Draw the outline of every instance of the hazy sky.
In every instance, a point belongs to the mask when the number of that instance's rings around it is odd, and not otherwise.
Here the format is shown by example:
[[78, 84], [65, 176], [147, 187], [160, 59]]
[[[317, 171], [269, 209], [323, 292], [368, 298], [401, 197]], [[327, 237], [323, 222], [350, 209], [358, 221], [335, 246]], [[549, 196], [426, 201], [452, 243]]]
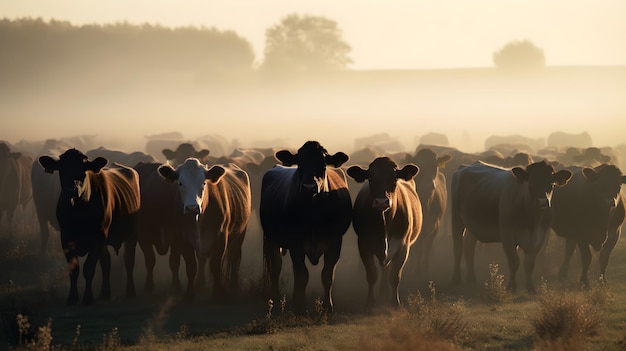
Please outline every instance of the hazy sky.
[[352, 47], [353, 69], [385, 68], [435, 68], [492, 66], [491, 55], [510, 40], [529, 39], [546, 52], [547, 65], [626, 65], [626, 0], [458, 0], [454, 1], [394, 0], [382, 1], [354, 0], [158, 0], [0, 0], [0, 17], [15, 18], [28, 16], [70, 21], [74, 24], [128, 22], [135, 23], [157, 23], [168, 26], [205, 26], [233, 30], [251, 42], [257, 55], [257, 59], [261, 59], [264, 46], [265, 30], [290, 13], [321, 15], [337, 21], [344, 34], [344, 38]]

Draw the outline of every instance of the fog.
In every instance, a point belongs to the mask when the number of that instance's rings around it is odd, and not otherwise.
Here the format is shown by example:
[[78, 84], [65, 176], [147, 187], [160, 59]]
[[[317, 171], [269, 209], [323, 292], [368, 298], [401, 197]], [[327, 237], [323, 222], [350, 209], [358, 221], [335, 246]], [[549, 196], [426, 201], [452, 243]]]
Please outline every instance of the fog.
[[553, 130], [572, 133], [589, 132], [596, 146], [615, 146], [625, 142], [623, 133], [626, 128], [626, 67], [579, 67], [549, 68], [530, 74], [507, 74], [494, 69], [349, 71], [321, 77], [303, 77], [288, 81], [276, 81], [253, 74], [236, 84], [221, 84], [186, 73], [175, 74], [164, 72], [153, 77], [126, 77], [112, 81], [105, 66], [85, 77], [70, 77], [51, 80], [34, 80], [31, 88], [26, 82], [21, 89], [5, 89], [0, 99], [2, 125], [0, 138], [13, 143], [23, 140], [31, 141], [82, 135], [96, 136], [96, 142], [104, 146], [145, 151], [146, 136], [177, 130], [190, 140], [209, 134], [220, 135], [240, 146], [298, 147], [307, 140], [318, 140], [330, 151], [353, 151], [355, 138], [384, 133], [401, 142], [407, 152], [413, 151], [421, 136], [431, 131], [446, 134], [452, 146], [468, 151], [482, 151], [487, 136], [518, 134], [535, 138], [546, 138]]

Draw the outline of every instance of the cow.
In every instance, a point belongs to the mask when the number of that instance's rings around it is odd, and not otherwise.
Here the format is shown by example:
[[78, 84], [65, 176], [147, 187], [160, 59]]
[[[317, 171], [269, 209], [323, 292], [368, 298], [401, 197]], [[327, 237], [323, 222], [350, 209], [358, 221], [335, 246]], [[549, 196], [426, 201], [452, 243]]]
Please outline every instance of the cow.
[[584, 131], [578, 134], [557, 131], [549, 134], [547, 140], [547, 147], [567, 147], [586, 148], [591, 147], [593, 143], [591, 135], [586, 131]]
[[69, 266], [70, 276], [70, 290], [67, 301], [69, 306], [78, 303], [77, 279], [79, 274], [78, 258], [87, 255], [83, 268], [86, 284], [83, 299], [84, 304], [93, 304], [92, 282], [94, 277], [96, 265], [99, 260], [103, 273], [103, 280], [101, 294], [101, 298], [109, 298], [111, 294], [110, 287], [110, 270], [111, 261], [107, 245], [113, 246], [117, 253], [124, 243], [124, 259], [126, 271], [126, 297], [135, 296], [133, 273], [137, 235], [137, 214], [140, 207], [140, 195], [139, 178], [137, 172], [131, 168], [120, 165], [116, 168], [103, 168], [109, 160], [99, 157], [91, 161], [83, 153], [75, 149], [69, 149], [61, 155], [58, 160], [45, 154], [37, 159], [46, 172], [58, 171], [61, 187], [61, 191], [57, 202], [56, 215], [60, 230], [62, 247]]
[[[146, 274], [145, 291], [149, 293], [154, 290], [154, 269], [156, 262], [155, 250], [158, 255], [165, 255], [169, 252], [169, 264], [172, 275], [172, 285], [178, 290], [181, 285], [179, 277], [180, 260], [181, 256], [185, 262], [187, 281], [186, 299], [191, 302], [195, 297], [195, 279], [197, 272], [197, 266], [196, 249], [198, 245], [195, 230], [184, 229], [185, 219], [178, 205], [179, 198], [177, 186], [167, 181], [159, 175], [158, 168], [163, 164], [156, 162], [141, 162], [133, 167], [138, 172], [140, 180], [142, 206], [139, 212], [139, 225], [138, 242], [143, 252], [146, 266]], [[205, 149], [198, 150], [190, 143], [180, 143], [174, 151], [167, 148], [160, 151], [173, 166], [181, 165], [188, 158], [197, 158], [204, 160], [209, 154], [209, 150]]]
[[318, 265], [320, 257], [324, 255], [324, 266], [321, 273], [324, 290], [323, 307], [328, 310], [333, 311], [332, 290], [335, 268], [340, 255], [343, 236], [350, 226], [352, 214], [352, 204], [344, 172], [338, 168], [350, 158], [344, 152], [338, 152], [332, 155], [316, 141], [308, 141], [294, 154], [288, 150], [280, 150], [274, 155], [283, 165], [278, 165], [266, 172], [262, 180], [260, 211], [261, 224], [264, 234], [264, 259], [269, 278], [270, 294], [273, 299], [279, 299], [279, 278], [282, 265], [281, 251], [288, 250], [292, 259], [294, 276], [293, 304], [297, 313], [303, 313], [306, 309], [305, 291], [309, 276], [305, 263], [306, 256], [313, 265]]
[[625, 217], [624, 194], [620, 186], [626, 182], [626, 176], [614, 165], [603, 164], [594, 168], [574, 166], [565, 168], [573, 173], [572, 178], [566, 186], [555, 189], [552, 201], [552, 228], [558, 236], [564, 237], [566, 241], [565, 255], [559, 271], [559, 279], [564, 281], [567, 277], [571, 256], [577, 246], [581, 256], [582, 271], [580, 281], [580, 287], [589, 288], [588, 271], [591, 260], [590, 246], [595, 250], [600, 252], [600, 274], [605, 279], [609, 256], [616, 244], [621, 234], [621, 227]]
[[415, 243], [422, 228], [422, 206], [415, 188], [414, 177], [419, 173], [419, 168], [413, 164], [409, 164], [400, 169], [394, 161], [387, 157], [378, 157], [365, 169], [357, 165], [349, 167], [346, 173], [358, 183], [364, 183], [355, 200], [353, 211], [353, 227], [358, 237], [358, 245], [360, 256], [365, 267], [368, 285], [368, 293], [366, 305], [369, 309], [375, 304], [374, 289], [377, 279], [377, 268], [375, 264], [375, 256], [388, 275], [388, 282], [391, 289], [391, 301], [393, 305], [400, 306], [398, 287], [401, 280], [403, 268], [409, 256], [411, 246]]
[[407, 161], [411, 161], [419, 168], [419, 172], [415, 177], [414, 181], [416, 190], [420, 201], [423, 217], [422, 229], [418, 237], [413, 250], [417, 261], [418, 272], [420, 276], [426, 278], [429, 271], [429, 262], [433, 249], [435, 239], [439, 231], [447, 205], [448, 195], [446, 180], [445, 175], [439, 170], [444, 168], [446, 163], [451, 159], [451, 155], [445, 155], [439, 156], [431, 149], [426, 148], [420, 150]]
[[11, 149], [4, 143], [0, 143], [0, 223], [2, 222], [2, 218], [5, 217], [10, 231], [13, 231], [12, 224], [15, 210], [20, 206], [23, 212], [24, 207], [28, 204], [32, 197], [32, 190], [30, 168], [33, 162], [32, 158], [19, 152], [11, 152]]
[[[241, 259], [241, 249], [246, 232], [251, 210], [250, 188], [248, 174], [234, 164], [214, 165], [210, 168], [195, 158], [190, 158], [176, 168], [166, 164], [159, 167], [158, 172], [167, 181], [178, 184], [177, 212], [183, 221], [180, 226], [184, 238], [192, 237], [198, 256], [198, 285], [204, 285], [206, 260], [210, 258], [209, 264], [213, 279], [213, 296], [218, 300], [223, 300], [237, 293], [239, 279], [238, 275]], [[188, 296], [193, 298], [193, 277], [195, 273], [188, 268]], [[227, 259], [227, 267], [223, 267], [225, 258]], [[222, 271], [227, 271], [224, 278]]]
[[183, 163], [188, 158], [196, 158], [203, 162], [205, 161], [208, 156], [210, 152], [208, 149], [204, 149], [196, 150], [196, 148], [193, 144], [189, 143], [181, 143], [177, 146], [176, 150], [172, 150], [168, 148], [163, 149], [162, 153], [165, 157], [167, 161], [171, 162], [175, 167]]
[[130, 152], [130, 153], [121, 150], [109, 149], [101, 146], [95, 149], [92, 149], [86, 152], [85, 153], [89, 159], [94, 159], [97, 157], [103, 157], [109, 160], [110, 163], [116, 163], [128, 166], [133, 167], [139, 163], [147, 163], [156, 162], [156, 159], [152, 156], [139, 151]]
[[510, 275], [508, 287], [511, 292], [516, 292], [516, 274], [519, 264], [517, 246], [524, 250], [524, 266], [527, 291], [534, 293], [535, 289], [532, 278], [536, 255], [541, 248], [550, 227], [551, 212], [549, 208], [554, 187], [565, 185], [573, 174], [567, 170], [555, 171], [551, 165], [544, 161], [533, 163], [526, 167], [517, 167], [507, 169], [479, 162], [468, 165], [463, 165], [453, 174], [451, 199], [454, 263], [453, 282], [458, 284], [461, 280], [460, 266], [461, 256], [465, 253], [468, 282], [475, 283], [474, 250], [477, 241], [484, 243], [501, 242], [507, 258]]

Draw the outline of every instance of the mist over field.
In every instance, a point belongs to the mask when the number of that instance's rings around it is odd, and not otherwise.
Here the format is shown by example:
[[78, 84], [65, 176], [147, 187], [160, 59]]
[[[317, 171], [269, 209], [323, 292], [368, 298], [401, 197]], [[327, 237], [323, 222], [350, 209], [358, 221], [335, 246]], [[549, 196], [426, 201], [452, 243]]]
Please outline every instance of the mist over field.
[[404, 149], [388, 151], [413, 151], [421, 136], [429, 132], [446, 133], [451, 145], [466, 151], [484, 150], [484, 140], [491, 135], [522, 135], [534, 138], [546, 138], [550, 132], [590, 133], [595, 146], [614, 146], [624, 143], [623, 131], [626, 121], [626, 66], [546, 67], [535, 71], [509, 72], [496, 68], [348, 70], [287, 73], [254, 69], [254, 54], [248, 42], [234, 32], [192, 27], [173, 29], [167, 27], [125, 24], [75, 27], [66, 22], [44, 22], [33, 20], [10, 21], [5, 19], [2, 24], [4, 47], [0, 72], [1, 139], [12, 143], [84, 135], [96, 136], [95, 142], [107, 147], [145, 151], [146, 136], [175, 131], [190, 140], [209, 134], [222, 136], [237, 146], [298, 147], [307, 140], [318, 140], [330, 150], [353, 151], [354, 139], [383, 133], [400, 142]]

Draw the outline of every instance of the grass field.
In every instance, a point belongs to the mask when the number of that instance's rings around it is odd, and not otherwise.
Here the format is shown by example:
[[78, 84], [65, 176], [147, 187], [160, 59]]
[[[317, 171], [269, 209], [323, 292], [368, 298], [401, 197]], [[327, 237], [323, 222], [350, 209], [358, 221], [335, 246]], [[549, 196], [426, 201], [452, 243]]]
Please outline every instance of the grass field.
[[[181, 293], [170, 288], [167, 261], [163, 256], [157, 264], [156, 292], [148, 296], [142, 292], [145, 271], [140, 248], [137, 255], [135, 279], [139, 294], [135, 299], [123, 298], [124, 275], [120, 256], [113, 258], [113, 298], [107, 302], [99, 300], [92, 306], [65, 306], [68, 287], [64, 261], [58, 242], [58, 234], [52, 236], [52, 246], [46, 255], [38, 254], [39, 240], [34, 229], [26, 226], [24, 233], [0, 234], [0, 349], [39, 350], [358, 350], [567, 350], [626, 350], [626, 245], [621, 241], [611, 255], [606, 286], [598, 284], [598, 263], [595, 254], [590, 274], [596, 281], [590, 291], [578, 291], [577, 286], [580, 266], [576, 256], [572, 263], [569, 281], [562, 283], [556, 282], [556, 272], [562, 253], [554, 249], [542, 259], [534, 275], [540, 292], [534, 296], [521, 292], [511, 296], [501, 290], [501, 274], [507, 279], [508, 271], [499, 245], [478, 247], [476, 267], [479, 282], [489, 282], [488, 288], [480, 283], [475, 287], [451, 285], [451, 247], [445, 235], [439, 239], [430, 280], [434, 281], [429, 288], [418, 284], [410, 261], [404, 274], [401, 293], [405, 308], [398, 310], [381, 307], [369, 312], [364, 309], [366, 293], [365, 275], [357, 256], [353, 231], [347, 232], [341, 259], [338, 266], [334, 293], [335, 314], [316, 309], [315, 298], [322, 295], [319, 280], [320, 267], [312, 267], [307, 295], [309, 316], [295, 316], [290, 313], [290, 262], [285, 258], [283, 282], [286, 298], [285, 310], [277, 300], [270, 312], [267, 300], [258, 291], [260, 261], [257, 228], [252, 227], [243, 250], [247, 258], [243, 264], [244, 290], [236, 303], [221, 305], [213, 302], [208, 291], [201, 291], [194, 303], [183, 302]], [[490, 270], [489, 263], [497, 263], [499, 270]], [[98, 269], [94, 289], [99, 292]]]

